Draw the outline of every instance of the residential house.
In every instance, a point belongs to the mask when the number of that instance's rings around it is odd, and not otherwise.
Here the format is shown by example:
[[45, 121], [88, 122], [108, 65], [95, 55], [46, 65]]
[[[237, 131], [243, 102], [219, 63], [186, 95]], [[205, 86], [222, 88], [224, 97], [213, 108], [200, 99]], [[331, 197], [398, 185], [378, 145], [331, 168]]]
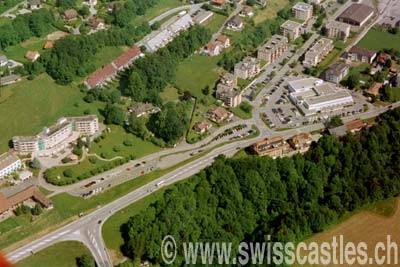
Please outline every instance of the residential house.
[[78, 14], [76, 10], [74, 9], [68, 9], [64, 11], [63, 16], [64, 20], [66, 21], [70, 21], [75, 20], [78, 16]]
[[374, 82], [367, 91], [367, 93], [371, 94], [372, 95], [377, 96], [379, 94], [381, 87], [382, 89], [383, 84], [378, 82]]
[[97, 31], [105, 29], [105, 26], [104, 19], [95, 17], [92, 17], [87, 20], [87, 25], [93, 29], [95, 31]]
[[254, 9], [252, 7], [248, 6], [244, 6], [240, 12], [239, 15], [245, 17], [250, 17], [254, 16]]
[[22, 162], [18, 157], [13, 154], [9, 152], [6, 152], [0, 155], [0, 179], [4, 178], [5, 176], [9, 175], [14, 172], [18, 170], [22, 167]]
[[8, 62], [8, 58], [4, 55], [0, 55], [0, 67], [3, 67], [7, 66]]
[[224, 121], [229, 121], [233, 116], [233, 114], [227, 111], [225, 108], [221, 107], [217, 107], [209, 110], [207, 114], [210, 120], [216, 123], [220, 123]]
[[368, 49], [362, 48], [355, 46], [353, 46], [349, 51], [347, 54], [347, 60], [351, 61], [355, 61], [360, 62], [367, 63], [371, 64], [376, 57], [376, 51]]
[[54, 47], [54, 43], [51, 41], [47, 41], [43, 47], [43, 49], [46, 49], [44, 50], [50, 49]]
[[244, 24], [241, 18], [237, 15], [235, 15], [227, 22], [226, 27], [231, 30], [238, 31], [242, 30], [244, 26]]
[[210, 3], [211, 5], [217, 8], [223, 8], [224, 4], [225, 4], [225, 0], [211, 0]]
[[327, 81], [332, 82], [338, 84], [349, 72], [349, 67], [347, 64], [338, 62], [331, 65], [323, 74], [323, 78]]
[[263, 60], [267, 62], [267, 64], [269, 64], [275, 62], [282, 54], [288, 50], [288, 40], [285, 36], [279, 35], [273, 35], [268, 41], [267, 43], [266, 43], [258, 49], [257, 53], [257, 57], [259, 60]]
[[294, 17], [301, 20], [305, 20], [305, 21], [311, 18], [313, 14], [313, 6], [310, 4], [302, 2], [297, 2], [292, 8], [292, 13]]
[[325, 25], [323, 29], [323, 32], [324, 30], [326, 36], [333, 39], [337, 39], [341, 40], [346, 41], [350, 34], [350, 32], [351, 26], [345, 23], [340, 22], [336, 21], [328, 21]]
[[32, 199], [37, 202], [41, 204], [43, 208], [50, 209], [53, 207], [51, 200], [46, 197], [36, 186], [29, 186], [23, 190], [12, 195], [7, 197], [1, 193], [0, 194], [0, 214], [13, 209], [21, 204], [25, 201]]
[[217, 37], [216, 42], [220, 44], [223, 48], [227, 48], [230, 47], [230, 41], [229, 37], [226, 36], [221, 34]]
[[27, 5], [28, 8], [32, 10], [36, 10], [42, 8], [42, 5], [41, 0], [28, 0]]
[[234, 107], [239, 106], [242, 100], [241, 90], [237, 88], [237, 78], [234, 74], [226, 73], [220, 80], [217, 86], [216, 94], [216, 98], [222, 101], [226, 106], [230, 107]]
[[137, 117], [146, 116], [144, 115], [154, 114], [160, 112], [161, 110], [160, 108], [155, 106], [151, 103], [147, 103], [141, 104], [137, 103], [133, 105], [128, 109], [130, 113], [131, 113]]
[[247, 56], [240, 62], [236, 64], [235, 63], [234, 72], [235, 76], [242, 79], [247, 79], [252, 78], [259, 74], [260, 70], [260, 63], [258, 59], [251, 57]]
[[287, 142], [280, 136], [276, 136], [278, 137], [268, 138], [262, 141], [256, 143], [251, 146], [252, 151], [256, 153], [259, 156], [267, 156], [267, 155], [273, 158], [282, 157], [290, 148]]
[[307, 133], [303, 133], [296, 135], [288, 139], [287, 141], [292, 148], [292, 149], [301, 153], [305, 153], [310, 147], [313, 141], [311, 134]]
[[365, 123], [361, 120], [360, 119], [356, 119], [356, 120], [351, 121], [344, 124], [347, 128], [348, 131], [354, 134], [355, 133], [360, 131], [364, 128], [366, 127], [366, 123]]
[[39, 52], [37, 51], [27, 51], [25, 55], [25, 59], [26, 58], [32, 62], [35, 62], [40, 56]]
[[215, 42], [212, 41], [208, 43], [206, 47], [205, 52], [211, 56], [218, 56], [220, 54], [221, 50], [221, 46]]
[[201, 134], [202, 134], [208, 131], [212, 128], [212, 124], [205, 121], [200, 121], [202, 122], [198, 122], [194, 124], [193, 129], [197, 132]]
[[280, 27], [281, 34], [286, 37], [290, 40], [294, 40], [298, 38], [301, 34], [301, 29], [302, 25], [299, 23], [294, 21], [288, 20], [287, 21], [283, 23]]
[[334, 47], [333, 45], [333, 41], [330, 39], [324, 38], [322, 38], [316, 42], [305, 54], [304, 60], [303, 61], [303, 65], [307, 67], [314, 67], [326, 57]]

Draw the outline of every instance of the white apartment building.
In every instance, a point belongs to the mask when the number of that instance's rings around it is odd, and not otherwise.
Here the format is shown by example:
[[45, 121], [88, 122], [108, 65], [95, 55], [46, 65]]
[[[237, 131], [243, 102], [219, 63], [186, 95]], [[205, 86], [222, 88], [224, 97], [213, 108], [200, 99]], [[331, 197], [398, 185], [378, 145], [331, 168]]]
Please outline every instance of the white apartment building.
[[305, 20], [305, 21], [311, 18], [313, 14], [313, 6], [310, 4], [302, 2], [298, 2], [297, 4], [293, 6], [292, 11], [293, 16], [298, 19]]
[[284, 22], [280, 27], [281, 34], [286, 37], [290, 40], [294, 40], [298, 38], [299, 37], [301, 33], [301, 29], [302, 25], [299, 23], [294, 21], [288, 20]]
[[285, 36], [279, 35], [273, 35], [270, 40], [258, 49], [257, 56], [258, 60], [264, 60], [269, 64], [275, 62], [282, 54], [288, 50], [288, 40]]
[[351, 26], [348, 24], [336, 21], [328, 21], [325, 25], [324, 27], [325, 35], [330, 38], [346, 41], [350, 34]]
[[307, 67], [313, 66], [317, 66], [318, 63], [322, 61], [322, 59], [326, 57], [332, 50], [334, 47], [332, 39], [322, 38], [316, 42], [306, 53], [304, 58], [303, 65]]
[[255, 77], [260, 71], [260, 63], [258, 59], [251, 57], [247, 56], [240, 62], [235, 65], [234, 71], [234, 75], [239, 78], [243, 79], [247, 79]]
[[217, 99], [221, 100], [226, 106], [231, 107], [235, 107], [239, 105], [242, 101], [242, 97], [241, 92], [239, 88], [237, 88], [237, 77], [232, 74], [228, 73], [227, 72], [220, 80], [217, 86], [216, 95]]
[[44, 128], [42, 132], [35, 136], [13, 136], [13, 148], [20, 154], [26, 154], [49, 150], [57, 146], [64, 147], [73, 140], [69, 140], [72, 138], [76, 140], [80, 136], [85, 136], [92, 135], [99, 130], [99, 124], [97, 116], [93, 115], [88, 115], [88, 116], [61, 118], [57, 121], [57, 123], [49, 127]]
[[6, 152], [0, 155], [0, 179], [18, 170], [22, 167], [22, 162], [18, 157], [13, 154], [9, 152]]

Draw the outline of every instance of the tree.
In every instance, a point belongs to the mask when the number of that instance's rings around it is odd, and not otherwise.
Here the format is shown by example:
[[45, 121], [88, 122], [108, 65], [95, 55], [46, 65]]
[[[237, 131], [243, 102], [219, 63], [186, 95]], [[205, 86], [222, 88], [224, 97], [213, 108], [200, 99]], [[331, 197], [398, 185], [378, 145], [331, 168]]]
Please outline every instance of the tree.
[[351, 89], [352, 89], [356, 88], [359, 84], [359, 82], [360, 78], [358, 73], [352, 73], [354, 74], [350, 74], [346, 81], [346, 85]]
[[161, 26], [160, 22], [156, 21], [158, 22], [156, 22], [151, 25], [151, 29], [154, 31], [159, 29]]
[[72, 169], [67, 169], [63, 171], [63, 175], [66, 177], [70, 178], [74, 177], [74, 173]]
[[94, 260], [92, 256], [87, 254], [84, 254], [76, 259], [77, 266], [80, 267], [94, 267], [95, 265], [95, 264]]
[[340, 116], [338, 115], [331, 117], [327, 123], [326, 122], [326, 126], [329, 128], [332, 128], [337, 127], [343, 125], [343, 122]]
[[109, 103], [108, 103], [105, 108], [103, 114], [104, 112], [105, 122], [107, 124], [111, 124], [122, 125], [124, 124], [125, 116], [125, 112], [120, 108], [116, 106]]
[[210, 93], [210, 89], [208, 85], [206, 87], [202, 89], [202, 93], [205, 95], [209, 95]]
[[379, 71], [375, 73], [374, 77], [374, 81], [378, 82], [383, 83], [383, 82], [385, 78], [383, 72]]
[[81, 15], [83, 17], [87, 17], [90, 13], [89, 7], [87, 6], [81, 6], [83, 7], [78, 10], [79, 15]]
[[246, 102], [242, 102], [244, 103], [241, 103], [239, 107], [240, 107], [240, 109], [244, 111], [246, 113], [251, 113], [251, 112], [253, 108], [253, 107], [250, 103]]
[[122, 87], [122, 92], [124, 95], [132, 97], [135, 101], [139, 102], [143, 102], [145, 98], [147, 93], [145, 84], [142, 79], [140, 75], [136, 72], [132, 71], [129, 76], [126, 87]]
[[42, 209], [41, 205], [38, 203], [36, 203], [34, 207], [31, 210], [32, 215], [33, 215], [37, 216], [41, 214], [43, 210]]
[[34, 169], [40, 169], [41, 167], [41, 165], [40, 161], [36, 158], [33, 159], [33, 160], [29, 162], [29, 166]]

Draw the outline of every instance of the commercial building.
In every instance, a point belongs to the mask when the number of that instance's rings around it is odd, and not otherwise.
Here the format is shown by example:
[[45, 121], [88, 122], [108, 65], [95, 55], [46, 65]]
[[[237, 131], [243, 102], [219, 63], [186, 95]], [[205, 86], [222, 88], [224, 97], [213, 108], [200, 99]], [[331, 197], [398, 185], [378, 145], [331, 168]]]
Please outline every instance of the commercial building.
[[222, 101], [226, 106], [233, 107], [239, 106], [242, 100], [241, 90], [237, 88], [237, 77], [229, 73], [226, 73], [220, 80], [217, 86], [216, 94], [216, 98]]
[[322, 61], [322, 59], [326, 57], [334, 47], [333, 45], [333, 41], [330, 39], [324, 38], [322, 38], [316, 42], [305, 54], [305, 59], [304, 57], [303, 65], [307, 67], [316, 66], [317, 66], [318, 63]]
[[303, 20], [307, 20], [311, 18], [313, 14], [313, 6], [310, 4], [302, 2], [299, 2], [293, 6], [292, 9], [292, 13], [295, 18]]
[[236, 64], [235, 63], [234, 71], [234, 75], [239, 78], [243, 79], [247, 79], [255, 77], [260, 71], [260, 63], [258, 59], [251, 57], [247, 56], [240, 62]]
[[288, 143], [281, 136], [277, 136], [279, 137], [268, 138], [262, 141], [256, 143], [251, 146], [252, 151], [256, 153], [259, 156], [267, 156], [267, 155], [273, 158], [282, 157], [290, 148]]
[[183, 31], [187, 29], [194, 24], [192, 17], [188, 14], [183, 14], [185, 15], [180, 15], [173, 18], [164, 24], [160, 30], [146, 38], [145, 45], [146, 49], [150, 52], [154, 52], [168, 44], [170, 42]]
[[0, 155], [0, 179], [18, 170], [22, 167], [22, 163], [20, 159], [16, 156], [13, 154], [9, 152], [6, 152]]
[[349, 24], [353, 26], [363, 26], [374, 14], [374, 10], [372, 7], [362, 4], [355, 4], [357, 3], [353, 4], [340, 14], [337, 19], [338, 21], [343, 22]]
[[336, 21], [328, 21], [325, 25], [323, 30], [324, 30], [326, 36], [330, 38], [346, 41], [350, 34], [350, 32], [351, 26], [345, 23], [340, 22]]
[[44, 208], [48, 209], [52, 208], [52, 204], [51, 200], [46, 197], [36, 186], [31, 186], [13, 195], [6, 197], [4, 194], [0, 193], [0, 214], [13, 209], [24, 202], [25, 201], [32, 199], [37, 202], [41, 204]]
[[314, 78], [306, 78], [295, 81], [289, 82], [289, 88], [290, 92], [289, 96], [291, 100], [305, 116], [312, 115], [321, 112], [328, 112], [340, 109], [346, 106], [354, 104], [353, 98], [346, 89], [339, 88], [334, 83], [324, 82], [322, 80]]
[[347, 64], [338, 62], [339, 63], [335, 63], [328, 68], [323, 74], [324, 79], [329, 82], [332, 82], [338, 84], [349, 72], [349, 67]]
[[42, 132], [35, 136], [13, 136], [13, 148], [20, 154], [26, 154], [46, 151], [54, 148], [61, 149], [65, 148], [67, 144], [75, 140], [80, 136], [90, 136], [98, 132], [99, 128], [98, 118], [94, 115], [90, 115], [86, 116], [78, 117], [60, 118], [57, 123], [49, 127], [44, 128]]
[[301, 32], [301, 24], [297, 22], [289, 20], [285, 21], [280, 27], [281, 34], [286, 37], [290, 40], [294, 40], [298, 38], [300, 36]]
[[355, 46], [353, 46], [349, 51], [347, 54], [347, 60], [349, 61], [353, 61], [367, 63], [371, 64], [376, 57], [377, 54], [376, 51], [368, 49], [362, 48]]
[[269, 64], [275, 62], [282, 54], [288, 50], [288, 40], [285, 36], [279, 35], [274, 35], [268, 40], [269, 41], [259, 48], [257, 54], [257, 58], [260, 60], [264, 60]]

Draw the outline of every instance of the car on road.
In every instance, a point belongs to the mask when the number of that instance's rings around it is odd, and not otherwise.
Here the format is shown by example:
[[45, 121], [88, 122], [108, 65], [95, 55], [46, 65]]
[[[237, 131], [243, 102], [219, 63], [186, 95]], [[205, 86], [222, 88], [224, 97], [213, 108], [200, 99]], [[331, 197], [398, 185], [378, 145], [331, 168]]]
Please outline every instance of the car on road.
[[138, 163], [133, 166], [135, 167], [140, 167], [141, 165], [142, 164]]
[[100, 220], [99, 219], [98, 224], [101, 224], [102, 222], [102, 220]]

